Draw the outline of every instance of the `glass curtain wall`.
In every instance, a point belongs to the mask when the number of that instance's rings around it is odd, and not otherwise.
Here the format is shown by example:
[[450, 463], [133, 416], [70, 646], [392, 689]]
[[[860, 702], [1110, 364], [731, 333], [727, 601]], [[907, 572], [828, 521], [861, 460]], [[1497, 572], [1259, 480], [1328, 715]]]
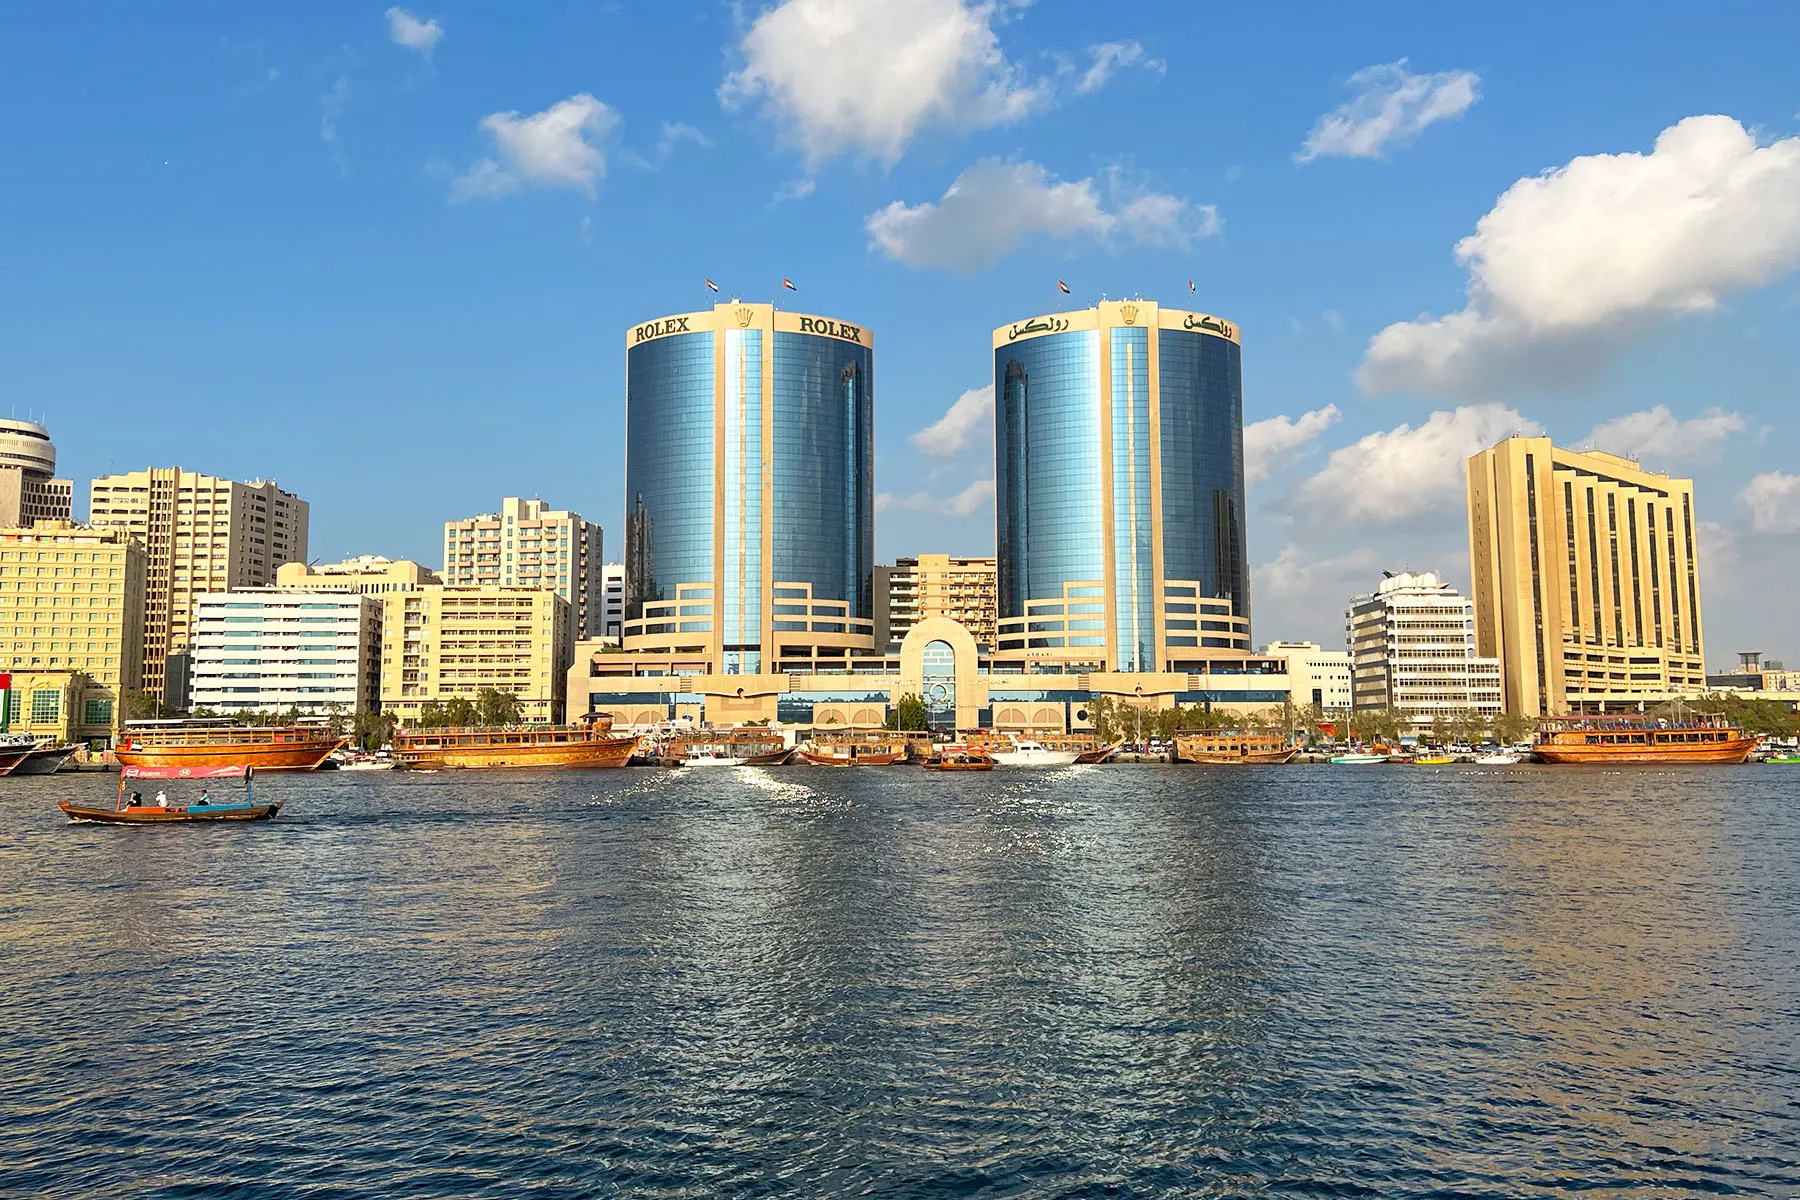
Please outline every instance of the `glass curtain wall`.
[[779, 514], [774, 531], [774, 581], [812, 584], [814, 600], [845, 601], [849, 617], [873, 617], [873, 398], [871, 349], [846, 340], [809, 334], [779, 332], [774, 335], [774, 511]]
[[720, 581], [725, 674], [758, 673], [762, 623], [763, 440], [763, 332], [753, 329], [725, 331], [724, 509], [725, 578]]
[[1155, 671], [1155, 595], [1149, 397], [1148, 330], [1140, 327], [1110, 329], [1114, 610], [1116, 635], [1113, 669], [1123, 671]]
[[662, 338], [633, 347], [628, 353], [627, 436], [626, 620], [640, 620], [644, 603], [675, 599], [675, 584], [711, 582], [713, 569], [714, 481], [714, 334], [703, 332]]

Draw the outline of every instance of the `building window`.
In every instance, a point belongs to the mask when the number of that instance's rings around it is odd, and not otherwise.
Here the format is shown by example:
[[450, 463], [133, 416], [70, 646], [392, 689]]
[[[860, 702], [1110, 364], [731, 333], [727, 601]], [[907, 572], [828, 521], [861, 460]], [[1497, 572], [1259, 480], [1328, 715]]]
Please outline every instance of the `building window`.
[[48, 723], [57, 721], [60, 714], [60, 693], [52, 690], [35, 690], [31, 697], [31, 713], [30, 720], [34, 723]]
[[109, 699], [87, 699], [84, 706], [84, 724], [91, 726], [110, 726], [112, 721], [113, 701]]

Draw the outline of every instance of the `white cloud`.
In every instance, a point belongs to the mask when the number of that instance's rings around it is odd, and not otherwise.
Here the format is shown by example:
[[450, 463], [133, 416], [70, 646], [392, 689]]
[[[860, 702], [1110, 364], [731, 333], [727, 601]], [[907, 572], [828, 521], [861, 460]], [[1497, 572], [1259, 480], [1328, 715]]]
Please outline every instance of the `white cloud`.
[[994, 407], [994, 392], [992, 384], [962, 393], [935, 423], [910, 435], [910, 439], [924, 454], [934, 457], [950, 457], [967, 448], [977, 431], [985, 427], [990, 428]]
[[757, 16], [740, 42], [744, 68], [726, 78], [718, 94], [728, 109], [759, 100], [811, 163], [853, 151], [892, 163], [927, 124], [976, 129], [1015, 120], [1050, 102], [1049, 84], [1031, 82], [1002, 53], [993, 25], [1006, 6], [962, 0], [908, 0], [904, 3], [882, 3], [877, 0], [785, 0]]
[[1340, 419], [1341, 414], [1336, 406], [1329, 404], [1323, 408], [1302, 413], [1297, 419], [1281, 415], [1246, 425], [1243, 431], [1244, 471], [1246, 485], [1266, 480], [1284, 456], [1319, 437], [1327, 428]]
[[1578, 157], [1564, 167], [1514, 183], [1455, 249], [1458, 260], [1469, 267], [1468, 306], [1452, 314], [1391, 325], [1373, 338], [1358, 377], [1364, 391], [1480, 395], [1519, 383], [1565, 385], [1587, 381], [1629, 342], [1651, 334], [1666, 315], [1712, 311], [1728, 293], [1765, 285], [1800, 263], [1800, 136], [1759, 146], [1751, 133], [1729, 116], [1695, 116], [1661, 131], [1652, 152]]
[[1350, 597], [1370, 591], [1379, 583], [1383, 560], [1373, 548], [1357, 548], [1335, 556], [1317, 553], [1289, 543], [1272, 562], [1251, 566], [1252, 611], [1260, 644], [1273, 640], [1311, 640], [1327, 648], [1343, 647], [1343, 615]]
[[816, 181], [809, 177], [802, 177], [787, 182], [778, 187], [772, 198], [777, 203], [801, 199], [813, 194], [816, 189]]
[[451, 198], [456, 201], [509, 194], [529, 185], [565, 187], [593, 194], [596, 180], [605, 174], [604, 146], [620, 119], [611, 108], [588, 93], [580, 93], [531, 116], [522, 116], [516, 111], [490, 114], [479, 123], [493, 138], [496, 154], [478, 161], [452, 183]]
[[1404, 423], [1391, 430], [1375, 432], [1331, 453], [1324, 468], [1295, 488], [1294, 501], [1319, 518], [1339, 524], [1395, 521], [1446, 508], [1459, 511], [1465, 502], [1465, 459], [1510, 435], [1540, 435], [1542, 427], [1513, 410], [1495, 403], [1436, 412], [1417, 428]]
[[661, 127], [657, 150], [659, 156], [666, 158], [672, 155], [682, 143], [689, 142], [703, 149], [710, 148], [712, 144], [709, 138], [695, 126], [677, 122], [664, 122]]
[[1406, 58], [1395, 62], [1367, 67], [1349, 77], [1349, 87], [1360, 89], [1352, 99], [1318, 120], [1295, 159], [1306, 163], [1322, 156], [1363, 158], [1380, 156], [1387, 148], [1407, 143], [1433, 123], [1462, 116], [1479, 98], [1479, 77], [1469, 70], [1416, 75], [1407, 70]]
[[1750, 509], [1753, 528], [1757, 533], [1778, 534], [1800, 534], [1800, 475], [1790, 475], [1778, 470], [1754, 477], [1738, 495], [1737, 499]]
[[986, 269], [1036, 234], [1060, 238], [1080, 236], [1183, 248], [1220, 230], [1220, 220], [1213, 205], [1197, 205], [1174, 196], [1129, 189], [1116, 170], [1106, 172], [1105, 198], [1096, 178], [1058, 182], [1038, 163], [983, 159], [964, 170], [937, 202], [909, 206], [899, 200], [870, 215], [865, 223], [873, 245], [889, 258], [913, 267], [934, 267], [966, 273]]
[[416, 51], [428, 60], [434, 48], [444, 35], [444, 31], [437, 19], [422, 20], [414, 14], [403, 8], [396, 6], [386, 10], [390, 39], [397, 45]]
[[319, 97], [321, 113], [319, 135], [330, 151], [334, 162], [340, 173], [348, 173], [348, 164], [340, 143], [338, 129], [341, 118], [351, 99], [351, 89], [347, 77], [339, 74], [331, 88]]
[[1626, 414], [1595, 426], [1588, 436], [1586, 443], [1600, 450], [1646, 460], [1679, 459], [1704, 455], [1733, 434], [1746, 432], [1747, 426], [1741, 415], [1715, 407], [1706, 409], [1698, 416], [1686, 421], [1678, 420], [1667, 406], [1659, 405], [1647, 410]]
[[882, 492], [876, 498], [877, 512], [893, 509], [900, 509], [958, 517], [969, 517], [993, 501], [995, 494], [994, 480], [980, 480], [971, 484], [953, 496], [940, 499], [922, 491], [903, 496]]
[[1102, 43], [1089, 47], [1093, 61], [1076, 86], [1078, 93], [1087, 94], [1103, 88], [1118, 69], [1137, 65], [1160, 74], [1166, 71], [1166, 64], [1160, 60], [1146, 58], [1145, 52], [1140, 42], [1132, 41]]

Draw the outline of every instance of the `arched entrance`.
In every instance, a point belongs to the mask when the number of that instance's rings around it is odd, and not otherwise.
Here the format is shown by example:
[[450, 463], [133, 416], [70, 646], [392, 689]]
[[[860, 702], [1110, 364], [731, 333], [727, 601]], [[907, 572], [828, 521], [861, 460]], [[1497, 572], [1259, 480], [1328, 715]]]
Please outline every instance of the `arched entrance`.
[[921, 660], [923, 695], [931, 728], [955, 730], [957, 726], [956, 697], [956, 661], [954, 649], [946, 642], [940, 639], [931, 641], [924, 649]]

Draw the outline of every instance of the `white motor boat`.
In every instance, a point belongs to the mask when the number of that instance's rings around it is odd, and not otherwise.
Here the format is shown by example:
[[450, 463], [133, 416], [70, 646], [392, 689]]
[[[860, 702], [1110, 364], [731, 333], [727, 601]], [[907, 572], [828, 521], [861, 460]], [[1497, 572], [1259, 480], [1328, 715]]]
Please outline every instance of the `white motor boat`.
[[392, 758], [383, 759], [372, 757], [354, 757], [339, 764], [339, 769], [346, 771], [376, 771], [391, 770], [395, 767]]
[[1490, 766], [1517, 765], [1522, 761], [1522, 756], [1518, 754], [1509, 752], [1499, 752], [1479, 756], [1473, 761], [1478, 765]]
[[1080, 754], [1077, 750], [1055, 750], [1031, 740], [1013, 739], [1010, 749], [989, 748], [988, 752], [998, 766], [1007, 767], [1054, 767], [1072, 765]]

